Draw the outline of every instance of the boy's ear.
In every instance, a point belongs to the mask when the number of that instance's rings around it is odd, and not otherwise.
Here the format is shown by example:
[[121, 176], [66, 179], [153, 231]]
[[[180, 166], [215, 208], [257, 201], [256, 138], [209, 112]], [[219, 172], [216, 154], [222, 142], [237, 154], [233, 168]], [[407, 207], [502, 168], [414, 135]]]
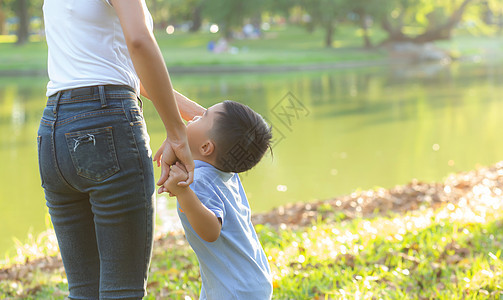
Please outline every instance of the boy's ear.
[[212, 155], [215, 149], [215, 146], [213, 142], [214, 141], [208, 140], [200, 147], [199, 151], [202, 156], [208, 156]]

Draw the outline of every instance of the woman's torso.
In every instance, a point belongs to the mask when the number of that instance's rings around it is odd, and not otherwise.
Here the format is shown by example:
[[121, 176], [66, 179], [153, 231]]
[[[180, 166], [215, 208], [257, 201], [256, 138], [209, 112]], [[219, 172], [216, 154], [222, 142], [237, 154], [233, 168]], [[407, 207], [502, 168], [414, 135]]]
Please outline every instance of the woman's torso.
[[[109, 84], [132, 86], [139, 95], [139, 80], [134, 69], [127, 47], [119, 19], [110, 3], [106, 0], [45, 0], [43, 8], [48, 48], [48, 72], [50, 80], [47, 87], [47, 96], [51, 95], [59, 91], [78, 87]], [[147, 23], [152, 30], [152, 17], [147, 13]]]

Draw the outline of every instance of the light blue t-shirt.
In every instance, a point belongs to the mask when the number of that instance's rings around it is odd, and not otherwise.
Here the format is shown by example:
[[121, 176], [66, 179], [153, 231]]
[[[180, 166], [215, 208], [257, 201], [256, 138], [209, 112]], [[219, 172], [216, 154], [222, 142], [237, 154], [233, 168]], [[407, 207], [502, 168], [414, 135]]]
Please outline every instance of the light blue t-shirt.
[[266, 300], [272, 298], [272, 281], [270, 269], [267, 259], [250, 219], [251, 213], [247, 199], [238, 174], [223, 172], [203, 161], [195, 160], [194, 182], [190, 186], [201, 202], [217, 216], [222, 222], [222, 228], [219, 238], [215, 241], [210, 243], [203, 240], [195, 233], [183, 212], [178, 208], [177, 210], [188, 241], [195, 252], [199, 261], [202, 283], [200, 299], [219, 300], [228, 300], [232, 299], [241, 300]]

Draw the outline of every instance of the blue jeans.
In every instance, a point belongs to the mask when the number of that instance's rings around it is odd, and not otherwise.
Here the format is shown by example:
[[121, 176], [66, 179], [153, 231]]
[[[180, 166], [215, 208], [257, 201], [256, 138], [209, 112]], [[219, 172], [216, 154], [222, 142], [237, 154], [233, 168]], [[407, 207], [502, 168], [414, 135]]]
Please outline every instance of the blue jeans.
[[151, 257], [155, 209], [154, 194], [155, 189], [151, 151], [146, 127], [136, 94], [126, 86], [93, 86], [64, 91], [50, 97], [43, 113], [37, 138], [40, 172], [48, 208], [58, 241], [67, 277], [71, 299], [141, 299], [146, 293], [147, 274]]

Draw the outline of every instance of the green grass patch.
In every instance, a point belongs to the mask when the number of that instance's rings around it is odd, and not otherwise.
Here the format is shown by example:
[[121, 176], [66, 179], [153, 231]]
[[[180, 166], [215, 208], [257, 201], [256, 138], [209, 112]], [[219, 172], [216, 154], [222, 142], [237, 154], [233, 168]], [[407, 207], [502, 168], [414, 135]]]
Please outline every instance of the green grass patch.
[[13, 43], [0, 43], [0, 70], [42, 70], [46, 69], [47, 63], [47, 46], [45, 41], [38, 41], [32, 42], [19, 46]]
[[[488, 209], [475, 209], [463, 204], [449, 204], [437, 210], [429, 208], [401, 215], [330, 222], [320, 221], [310, 226], [293, 230], [284, 225], [277, 229], [267, 225], [257, 225], [256, 229], [269, 260], [274, 278], [274, 299], [480, 299], [503, 299], [503, 259], [502, 255], [503, 237], [503, 207]], [[147, 299], [197, 299], [200, 287], [200, 280], [196, 257], [182, 236], [169, 236], [156, 242], [150, 273]], [[43, 272], [36, 268], [17, 280], [5, 279], [0, 282], [0, 298], [47, 299], [63, 299], [67, 294], [63, 268], [59, 267], [49, 272]]]
[[[298, 64], [379, 59], [385, 57], [384, 52], [375, 50], [369, 51], [362, 49], [362, 40], [356, 27], [341, 27], [335, 35], [334, 48], [326, 48], [323, 44], [323, 31], [318, 29], [310, 33], [300, 27], [283, 27], [264, 32], [263, 38], [254, 40], [247, 39], [230, 41], [229, 46], [235, 48], [236, 52], [232, 54], [228, 53], [211, 53], [206, 48], [209, 41], [218, 39], [217, 35], [206, 33], [191, 34], [183, 33], [168, 35], [162, 32], [157, 33], [158, 41], [168, 66], [228, 65], [251, 65]], [[184, 51], [178, 51], [181, 47]]]

